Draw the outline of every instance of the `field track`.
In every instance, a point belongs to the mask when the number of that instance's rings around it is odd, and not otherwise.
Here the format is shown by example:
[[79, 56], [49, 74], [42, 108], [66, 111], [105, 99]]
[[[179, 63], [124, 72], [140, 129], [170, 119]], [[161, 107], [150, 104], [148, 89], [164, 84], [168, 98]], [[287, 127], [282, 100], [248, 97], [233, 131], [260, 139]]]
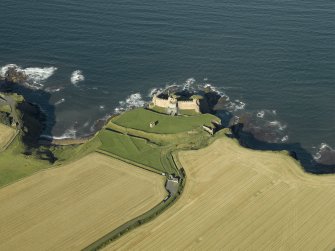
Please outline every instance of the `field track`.
[[14, 136], [15, 136], [16, 132], [13, 128], [6, 126], [1, 123], [0, 124], [0, 151], [11, 141]]
[[163, 177], [100, 154], [94, 153], [70, 164], [51, 170], [43, 171], [15, 183], [0, 190], [0, 250], [80, 250], [127, 221], [147, 211], [163, 200], [166, 195]]
[[332, 250], [335, 246], [335, 176], [317, 176], [304, 173], [297, 162], [284, 153], [263, 152], [246, 149], [240, 146], [233, 140], [226, 137], [217, 140], [207, 148], [196, 151], [189, 151], [180, 153], [179, 158], [188, 175], [184, 192], [177, 202], [164, 213], [150, 223], [143, 225], [107, 246], [106, 250], [236, 250]]

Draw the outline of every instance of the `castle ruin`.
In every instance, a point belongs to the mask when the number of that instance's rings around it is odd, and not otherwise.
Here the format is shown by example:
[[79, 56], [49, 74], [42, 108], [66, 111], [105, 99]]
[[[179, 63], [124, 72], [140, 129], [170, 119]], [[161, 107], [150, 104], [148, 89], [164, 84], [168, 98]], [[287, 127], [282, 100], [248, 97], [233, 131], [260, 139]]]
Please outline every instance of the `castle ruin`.
[[159, 97], [156, 95], [154, 95], [152, 101], [152, 105], [157, 107], [164, 108], [165, 108], [167, 113], [171, 115], [177, 115], [181, 109], [182, 110], [195, 111], [196, 113], [200, 113], [200, 102], [199, 97], [195, 97], [193, 96], [192, 95], [191, 100], [178, 100], [178, 96], [174, 95], [169, 95], [168, 98], [163, 98]]

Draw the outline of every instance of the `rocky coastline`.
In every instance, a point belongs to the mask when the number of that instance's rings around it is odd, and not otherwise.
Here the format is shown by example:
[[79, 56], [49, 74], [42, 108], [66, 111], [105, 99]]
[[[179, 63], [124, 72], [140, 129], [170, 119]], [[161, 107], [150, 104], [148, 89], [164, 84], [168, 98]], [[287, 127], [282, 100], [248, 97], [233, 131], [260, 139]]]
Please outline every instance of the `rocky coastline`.
[[[258, 150], [287, 150], [294, 158], [299, 159], [307, 172], [318, 173], [335, 173], [335, 150], [325, 146], [321, 149], [322, 153], [317, 160], [308, 152], [302, 148], [300, 144], [290, 144], [274, 142], [278, 136], [273, 130], [271, 126], [267, 127], [258, 127], [253, 120], [251, 114], [245, 113], [237, 118], [227, 111], [229, 108], [229, 99], [225, 98], [210, 90], [210, 89], [205, 89], [200, 93], [204, 98], [206, 111], [217, 115], [222, 119], [224, 127], [229, 127], [232, 131], [234, 136], [239, 140], [240, 144], [246, 147]], [[97, 120], [95, 130], [91, 135], [87, 135], [83, 137], [59, 139], [41, 137], [42, 133], [46, 126], [46, 120], [51, 127], [55, 120], [54, 113], [52, 117], [46, 115], [37, 104], [25, 101], [17, 108], [21, 109], [23, 114], [27, 114], [22, 118], [26, 119], [22, 128], [27, 134], [26, 142], [31, 145], [69, 145], [82, 144], [88, 141], [98, 131], [105, 125], [108, 120]], [[24, 87], [24, 83], [26, 82], [28, 77], [24, 72], [13, 66], [8, 68], [5, 73], [0, 73], [0, 91], [11, 93], [16, 91], [20, 92], [29, 99], [29, 88]], [[50, 94], [42, 93], [46, 98]], [[165, 92], [178, 91], [170, 89]]]

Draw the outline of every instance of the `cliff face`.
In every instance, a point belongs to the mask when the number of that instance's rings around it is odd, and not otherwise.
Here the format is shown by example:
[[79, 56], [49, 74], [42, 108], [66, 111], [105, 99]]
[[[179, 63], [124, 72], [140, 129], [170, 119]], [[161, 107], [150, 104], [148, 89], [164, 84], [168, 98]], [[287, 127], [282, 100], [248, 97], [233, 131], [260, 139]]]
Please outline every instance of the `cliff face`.
[[[46, 117], [39, 107], [39, 106], [29, 102], [24, 99], [24, 97], [15, 93], [0, 93], [0, 122], [11, 126], [20, 132], [19, 136], [23, 144], [23, 148], [19, 150], [26, 155], [33, 155], [39, 159], [46, 160], [52, 163], [57, 160], [50, 149], [42, 148], [39, 142], [40, 137], [45, 128], [46, 122]], [[8, 107], [8, 110], [4, 111], [1, 111], [1, 107]]]
[[27, 143], [31, 144], [37, 141], [44, 127], [45, 117], [37, 105], [27, 102], [24, 97], [15, 93], [0, 93], [0, 122], [13, 127], [16, 127], [16, 129], [22, 131], [24, 138], [27, 138]]

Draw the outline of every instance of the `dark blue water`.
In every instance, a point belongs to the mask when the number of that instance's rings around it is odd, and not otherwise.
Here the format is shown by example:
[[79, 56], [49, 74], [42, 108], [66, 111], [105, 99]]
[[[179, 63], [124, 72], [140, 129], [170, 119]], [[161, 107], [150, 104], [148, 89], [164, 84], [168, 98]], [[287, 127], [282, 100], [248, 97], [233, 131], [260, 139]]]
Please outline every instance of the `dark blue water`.
[[[267, 122], [277, 121], [283, 127], [281, 137], [288, 136], [283, 140], [287, 143], [300, 142], [307, 150], [316, 152], [322, 142], [335, 147], [335, 4], [333, 0], [303, 0], [289, 1], [267, 0], [245, 1], [223, 1], [207, 0], [168, 1], [150, 0], [145, 1], [125, 0], [121, 1], [53, 0], [12, 1], [1, 0], [0, 43], [0, 67], [12, 63], [22, 67], [57, 67], [52, 76], [38, 83], [43, 84], [42, 89], [50, 92], [49, 104], [55, 104], [56, 123], [51, 130], [54, 136], [76, 131], [76, 137], [88, 133], [96, 120], [110, 114], [132, 93], [140, 93], [145, 100], [151, 89], [174, 83], [183, 84], [188, 78], [194, 78], [197, 84], [210, 83], [234, 100], [238, 99], [246, 104], [244, 110], [255, 114], [263, 110], [276, 111], [270, 118], [266, 112], [263, 120]], [[74, 70], [81, 70], [86, 80], [72, 84], [70, 78]]]

